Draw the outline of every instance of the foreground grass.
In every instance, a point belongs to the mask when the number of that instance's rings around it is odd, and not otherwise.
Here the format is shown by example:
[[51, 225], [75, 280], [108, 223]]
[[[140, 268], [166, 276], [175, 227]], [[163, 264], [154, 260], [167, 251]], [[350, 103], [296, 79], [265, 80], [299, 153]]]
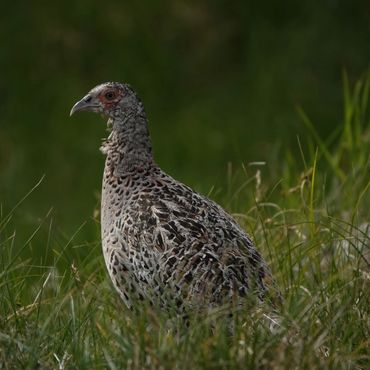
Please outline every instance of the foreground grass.
[[[232, 319], [222, 316], [192, 317], [188, 326], [182, 320], [170, 319], [164, 312], [140, 305], [135, 313], [127, 311], [111, 287], [105, 272], [99, 243], [76, 244], [74, 235], [67, 241], [54, 231], [51, 215], [47, 215], [26, 241], [18, 240], [12, 219], [16, 213], [16, 208], [7, 214], [1, 213], [0, 228], [0, 368], [9, 369], [37, 368], [44, 369], [96, 369], [100, 368], [123, 369], [157, 368], [162, 369], [246, 369], [364, 369], [369, 367], [369, 273], [370, 217], [369, 174], [370, 132], [367, 104], [369, 99], [370, 79], [370, 74], [350, 89], [345, 76], [344, 122], [327, 142], [323, 142], [315, 132], [314, 125], [303, 112], [299, 112], [310, 133], [308, 138], [298, 141], [301, 149], [301, 158], [296, 158], [287, 151], [269, 163], [282, 180], [264, 181], [264, 168], [257, 163], [252, 163], [230, 177], [230, 184], [224, 204], [247, 229], [252, 231], [255, 242], [269, 261], [284, 295], [284, 303], [277, 313], [266, 307], [259, 307], [236, 313]], [[230, 320], [234, 332], [230, 336]]]

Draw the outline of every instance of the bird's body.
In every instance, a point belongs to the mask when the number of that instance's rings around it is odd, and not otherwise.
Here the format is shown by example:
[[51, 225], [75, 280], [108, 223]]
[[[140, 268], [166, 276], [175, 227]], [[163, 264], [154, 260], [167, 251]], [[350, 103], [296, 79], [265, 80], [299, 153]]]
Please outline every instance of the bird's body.
[[249, 297], [255, 297], [262, 301], [267, 291], [266, 282], [271, 283], [272, 279], [269, 269], [250, 239], [233, 218], [215, 203], [174, 179], [161, 170], [153, 159], [145, 112], [142, 103], [127, 84], [109, 83], [96, 87], [72, 109], [72, 113], [76, 110], [91, 110], [104, 113], [110, 117], [108, 123], [112, 130], [109, 137], [102, 146], [102, 150], [107, 156], [104, 170], [101, 209], [101, 223], [103, 254], [112, 282], [128, 307], [132, 307], [132, 301], [143, 300], [165, 307], [175, 306], [179, 309], [186, 307], [213, 307], [224, 303]]

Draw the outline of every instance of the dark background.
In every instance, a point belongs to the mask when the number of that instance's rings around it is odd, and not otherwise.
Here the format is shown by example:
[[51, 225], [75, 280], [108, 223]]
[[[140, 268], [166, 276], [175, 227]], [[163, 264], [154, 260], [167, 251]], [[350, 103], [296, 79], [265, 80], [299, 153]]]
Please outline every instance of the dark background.
[[231, 162], [235, 168], [251, 161], [267, 161], [266, 176], [274, 170], [269, 165], [269, 158], [289, 149], [293, 154], [298, 151], [296, 136], [304, 137], [307, 133], [296, 111], [296, 105], [301, 106], [310, 116], [321, 136], [325, 139], [342, 121], [342, 68], [346, 69], [352, 82], [367, 70], [370, 59], [370, 4], [369, 0], [279, 1], [256, 2], [240, 1], [80, 1], [64, 1], [0, 2], [0, 203], [4, 214], [45, 174], [43, 183], [16, 211], [17, 225], [29, 225], [30, 231], [51, 208], [55, 226], [64, 235], [71, 235], [84, 221], [88, 221], [81, 232], [87, 239], [93, 236], [98, 226], [91, 218], [98, 203], [104, 159], [99, 151], [100, 139], [105, 136], [105, 123], [99, 116], [83, 114], [68, 118], [71, 106], [98, 83], [117, 80], [130, 83], [138, 92], [144, 102], [148, 114], [157, 162], [170, 174], [206, 194], [213, 186], [221, 192], [226, 188], [227, 163]]

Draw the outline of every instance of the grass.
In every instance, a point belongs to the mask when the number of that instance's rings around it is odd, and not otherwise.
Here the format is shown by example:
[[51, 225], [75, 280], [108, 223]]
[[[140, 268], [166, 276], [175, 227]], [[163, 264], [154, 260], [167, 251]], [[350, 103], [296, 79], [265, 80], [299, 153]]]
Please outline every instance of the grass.
[[[48, 212], [27, 240], [18, 240], [16, 228], [18, 211], [22, 206], [22, 201], [8, 213], [1, 210], [0, 229], [0, 369], [140, 369], [144, 368], [167, 369], [369, 369], [370, 322], [369, 313], [370, 165], [370, 130], [368, 108], [370, 84], [370, 72], [351, 88], [344, 72], [344, 105], [343, 122], [326, 142], [320, 138], [308, 116], [298, 107], [298, 112], [307, 128], [307, 137], [296, 139], [302, 156], [296, 157], [288, 150], [271, 159], [268, 164], [252, 163], [234, 172], [230, 167], [229, 187], [225, 193], [223, 204], [252, 234], [257, 245], [270, 264], [285, 297], [282, 307], [274, 313], [267, 307], [255, 307], [236, 312], [232, 319], [192, 316], [189, 325], [160, 311], [141, 304], [135, 312], [128, 312], [111, 286], [103, 265], [98, 234], [95, 242], [81, 243], [77, 241], [80, 228], [70, 238], [59, 234], [53, 222], [52, 211]], [[280, 175], [274, 179], [264, 180], [267, 166]], [[38, 189], [38, 183], [25, 198]], [[234, 330], [230, 336], [230, 319]], [[271, 320], [278, 321], [271, 329]]]

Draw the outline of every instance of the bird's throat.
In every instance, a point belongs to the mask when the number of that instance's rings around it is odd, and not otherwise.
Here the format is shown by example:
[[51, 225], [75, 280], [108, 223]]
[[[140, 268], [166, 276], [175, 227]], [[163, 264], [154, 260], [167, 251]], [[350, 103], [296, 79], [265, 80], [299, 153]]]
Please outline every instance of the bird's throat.
[[115, 170], [122, 169], [131, 169], [137, 167], [145, 167], [152, 164], [153, 160], [151, 142], [147, 126], [146, 116], [135, 116], [125, 120], [115, 119], [108, 119], [107, 126], [111, 131], [107, 139], [104, 140], [100, 149], [103, 154], [107, 155], [108, 162], [115, 167]]

